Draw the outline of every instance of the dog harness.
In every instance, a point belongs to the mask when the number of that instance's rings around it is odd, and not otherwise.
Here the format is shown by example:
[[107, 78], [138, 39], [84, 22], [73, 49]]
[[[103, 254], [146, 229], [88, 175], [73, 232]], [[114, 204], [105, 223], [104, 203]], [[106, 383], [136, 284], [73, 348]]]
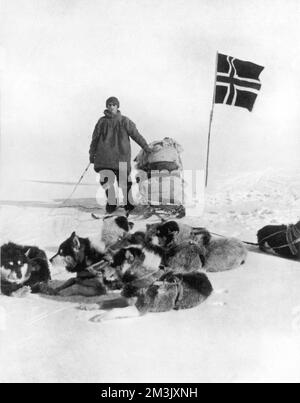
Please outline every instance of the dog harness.
[[298, 255], [299, 249], [297, 246], [298, 243], [300, 243], [300, 231], [297, 227], [296, 225], [288, 225], [286, 235], [288, 246], [290, 248], [291, 252], [293, 255], [294, 256]]

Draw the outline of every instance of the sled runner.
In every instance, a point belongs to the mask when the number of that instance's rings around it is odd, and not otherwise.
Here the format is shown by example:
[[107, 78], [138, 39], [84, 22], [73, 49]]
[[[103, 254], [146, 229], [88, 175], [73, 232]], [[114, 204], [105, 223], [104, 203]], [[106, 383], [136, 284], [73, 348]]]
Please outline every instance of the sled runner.
[[[172, 206], [168, 205], [164, 206], [153, 206], [149, 205], [147, 206], [137, 206], [130, 214], [131, 217], [136, 218], [148, 219], [154, 216], [168, 220], [169, 219], [175, 219], [173, 218], [180, 219], [185, 217], [185, 210], [184, 206]], [[105, 218], [106, 214], [100, 215], [102, 214], [91, 213], [91, 217], [97, 220]], [[117, 216], [120, 211], [120, 215], [125, 213], [121, 210], [114, 212]]]

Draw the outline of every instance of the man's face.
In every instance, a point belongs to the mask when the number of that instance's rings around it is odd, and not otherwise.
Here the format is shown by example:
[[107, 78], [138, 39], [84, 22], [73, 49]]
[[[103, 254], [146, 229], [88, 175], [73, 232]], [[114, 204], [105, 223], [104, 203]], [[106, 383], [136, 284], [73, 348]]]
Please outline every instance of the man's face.
[[108, 110], [113, 114], [117, 114], [118, 110], [118, 107], [116, 103], [109, 103], [107, 107]]

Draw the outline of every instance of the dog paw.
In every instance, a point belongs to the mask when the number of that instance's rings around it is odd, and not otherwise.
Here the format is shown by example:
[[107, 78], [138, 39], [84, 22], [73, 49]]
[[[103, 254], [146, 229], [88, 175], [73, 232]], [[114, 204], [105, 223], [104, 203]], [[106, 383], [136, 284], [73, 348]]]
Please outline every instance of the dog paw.
[[83, 303], [79, 305], [77, 309], [85, 311], [88, 311], [99, 310], [100, 308], [99, 304], [87, 304]]
[[54, 288], [52, 288], [49, 284], [45, 283], [41, 283], [39, 286], [39, 291], [40, 293], [48, 295], [53, 296], [58, 294], [58, 291]]
[[27, 296], [31, 294], [31, 288], [29, 286], [25, 286], [12, 293], [13, 298], [14, 297], [22, 298]]

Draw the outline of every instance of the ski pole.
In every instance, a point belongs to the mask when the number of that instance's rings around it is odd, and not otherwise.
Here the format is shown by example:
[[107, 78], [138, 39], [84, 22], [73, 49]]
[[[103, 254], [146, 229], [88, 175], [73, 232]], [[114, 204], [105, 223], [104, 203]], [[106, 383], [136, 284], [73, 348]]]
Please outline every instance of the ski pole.
[[69, 200], [70, 200], [77, 189], [77, 188], [81, 182], [89, 168], [91, 164], [90, 162], [88, 165], [81, 176], [79, 180], [75, 186], [72, 192], [62, 203], [60, 207], [61, 207]]

